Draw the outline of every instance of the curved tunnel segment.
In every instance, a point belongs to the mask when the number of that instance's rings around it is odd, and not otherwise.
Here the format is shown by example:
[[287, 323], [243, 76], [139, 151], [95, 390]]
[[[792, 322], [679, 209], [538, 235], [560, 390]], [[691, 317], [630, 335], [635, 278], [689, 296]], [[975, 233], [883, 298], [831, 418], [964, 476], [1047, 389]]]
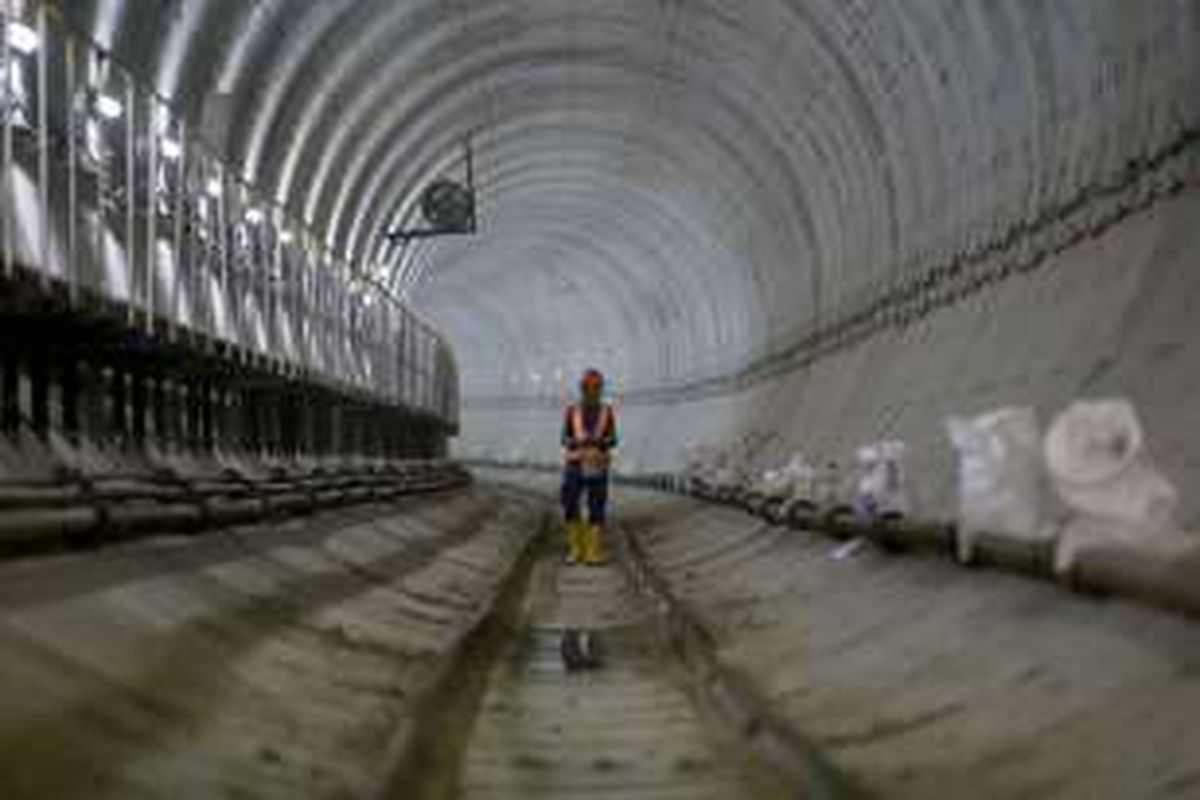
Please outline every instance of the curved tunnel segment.
[[[1095, 336], [1096, 349], [1009, 367], [973, 315], [956, 322], [957, 311], [1041, 283], [1073, 280], [1078, 249], [1134, 213], [1168, 240], [1182, 204], [1153, 202], [1194, 181], [1196, 110], [1195, 6], [1183, 0], [1133, 9], [1119, 3], [1018, 6], [925, 2], [903, 10], [856, 3], [764, 2], [733, 10], [719, 3], [610, 3], [595, 9], [568, 3], [253, 3], [237, 9], [207, 1], [137, 11], [120, 2], [71, 3], [65, 18], [166, 95], [244, 178], [307, 225], [335, 252], [422, 308], [454, 347], [464, 375], [465, 427], [460, 452], [478, 458], [553, 460], [553, 443], [535, 434], [581, 364], [595, 364], [618, 377], [629, 402], [630, 472], [675, 470], [689, 441], [774, 434], [780, 450], [802, 443], [817, 456], [846, 459], [871, 430], [912, 441], [912, 453], [936, 474], [927, 491], [932, 510], [945, 511], [946, 470], [938, 467], [937, 420], [957, 410], [1023, 400], [1051, 413], [1056, 398], [1077, 393], [1095, 366], [1121, 358]], [[480, 237], [396, 246], [380, 240], [381, 228], [417, 220], [419, 188], [456, 166], [457, 144], [470, 134], [478, 154], [478, 189], [485, 229]], [[975, 342], [950, 375], [910, 379], [877, 365], [926, 353], [929, 339]], [[855, 377], [856, 412], [831, 427], [795, 406], [806, 396], [819, 408], [836, 407], [821, 369]], [[1038, 332], [1048, 345], [1073, 338], [1070, 314]], [[970, 372], [997, 363], [991, 396]], [[1124, 276], [1152, 267], [1130, 253], [1120, 256]], [[943, 403], [914, 403], [921, 386], [937, 385]], [[1142, 381], [1129, 377], [1102, 389], [1137, 394]], [[1191, 461], [1185, 446], [1163, 455], [1181, 468]], [[1002, 321], [1048, 316], [1033, 306]], [[1112, 285], [1114, 305], [1135, 302]], [[1021, 333], [994, 331], [996, 344]]]
[[[1108, 609], [1051, 587], [962, 571], [948, 561], [999, 566], [1195, 613], [1200, 515], [1200, 278], [1200, 5], [1195, 0], [1042, 2], [809, 0], [496, 0], [0, 0], [0, 576], [0, 684], [31, 688], [25, 696], [0, 690], [0, 711], [31, 723], [33, 746], [0, 725], [0, 774], [10, 751], [30, 758], [0, 789], [19, 797], [58, 771], [44, 796], [71, 796], [91, 782], [119, 797], [169, 773], [251, 796], [394, 794], [427, 755], [453, 780], [420, 785], [429, 797], [621, 792], [640, 780], [677, 796], [771, 796], [791, 790], [919, 797], [977, 773], [984, 795], [1194, 796], [1200, 781], [1175, 742], [1187, 720], [1165, 711], [1123, 768], [1080, 776], [1088, 747], [1111, 753], [1123, 723], [1195, 699], [1195, 633], [1188, 622], [1139, 608]], [[603, 371], [620, 421], [612, 563], [590, 575], [557, 565], [544, 536], [564, 413], [585, 367]], [[614, 648], [586, 716], [611, 735], [632, 695], [652, 705], [637, 733], [653, 744], [679, 726], [681, 746], [608, 749], [582, 761], [563, 738], [553, 756], [532, 755], [578, 698], [572, 676], [546, 672], [548, 641], [583, 626]], [[440, 236], [423, 199], [445, 181], [470, 190], [470, 222]], [[1061, 727], [1086, 742], [1034, 757], [1018, 742]], [[723, 753], [723, 726], [757, 766], [743, 770]], [[913, 689], [878, 661], [912, 658]], [[1111, 682], [1091, 670], [1065, 640], [1112, 667]], [[444, 731], [451, 746], [428, 754], [420, 732]], [[1156, 703], [1120, 699], [1128, 686], [1150, 686]], [[531, 721], [520, 737], [503, 740], [516, 717]], [[1028, 659], [1003, 656], [1028, 637]], [[1007, 695], [1027, 716], [1003, 718]], [[220, 743], [253, 726], [241, 748]], [[207, 755], [190, 763], [187, 736]]]

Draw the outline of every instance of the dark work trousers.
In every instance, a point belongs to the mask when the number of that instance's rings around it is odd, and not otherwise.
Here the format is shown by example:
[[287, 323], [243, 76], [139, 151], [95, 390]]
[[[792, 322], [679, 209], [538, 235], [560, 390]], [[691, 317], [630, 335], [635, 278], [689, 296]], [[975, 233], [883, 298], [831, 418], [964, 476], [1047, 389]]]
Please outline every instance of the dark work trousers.
[[566, 522], [574, 521], [580, 519], [580, 503], [583, 493], [587, 491], [588, 521], [594, 524], [603, 525], [605, 521], [608, 492], [608, 471], [600, 471], [586, 475], [580, 464], [572, 463], [564, 467], [561, 491], [561, 502]]

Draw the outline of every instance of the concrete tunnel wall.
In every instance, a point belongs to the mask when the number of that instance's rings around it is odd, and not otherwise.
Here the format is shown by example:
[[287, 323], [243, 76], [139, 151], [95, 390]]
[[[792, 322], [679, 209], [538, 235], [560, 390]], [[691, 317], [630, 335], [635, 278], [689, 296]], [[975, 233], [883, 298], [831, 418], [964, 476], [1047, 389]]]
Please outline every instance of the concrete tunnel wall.
[[[799, 446], [820, 458], [846, 458], [861, 441], [887, 435], [909, 440], [918, 507], [940, 516], [952, 505], [951, 455], [940, 427], [945, 414], [1032, 403], [1045, 418], [1078, 395], [1128, 394], [1143, 413], [1154, 452], [1177, 485], [1194, 485], [1200, 454], [1192, 392], [1198, 381], [1194, 264], [1200, 245], [1193, 231], [1200, 117], [1200, 6], [1191, 1], [1070, 0], [1029, 4], [927, 0], [902, 4], [792, 0], [581, 3], [553, 0], [477, 4], [388, 0], [134, 3], [94, 0], [63, 6], [68, 19], [150, 78], [253, 183], [326, 234], [327, 242], [426, 312], [456, 348], [466, 398], [460, 454], [553, 461], [561, 390], [585, 364], [605, 368], [624, 396], [624, 470], [677, 469], [686, 443], [747, 437], [763, 442], [763, 463]], [[382, 241], [383, 229], [416, 221], [418, 190], [435, 176], [459, 170], [459, 144], [470, 133], [475, 145], [482, 233], [474, 238], [420, 242], [406, 249]], [[929, 278], [943, 295], [919, 321], [881, 326], [808, 364], [803, 341], [864, 309], [892, 313], [881, 301]], [[1195, 522], [1198, 501], [1185, 491], [1185, 516]]]
[[[748, 436], [760, 442], [759, 464], [781, 464], [793, 448], [849, 463], [860, 444], [882, 437], [898, 438], [909, 444], [912, 502], [917, 515], [945, 519], [956, 514], [956, 457], [943, 427], [947, 418], [1008, 405], [1033, 405], [1043, 425], [1075, 398], [1128, 396], [1140, 410], [1153, 458], [1182, 492], [1182, 520], [1188, 529], [1200, 526], [1200, 499], [1185, 489], [1200, 483], [1200, 404], [1191, 401], [1200, 391], [1199, 284], [1195, 270], [1200, 244], [1200, 198], [1195, 194], [1167, 201], [1094, 240], [1047, 262], [1034, 274], [1022, 275], [899, 330], [892, 330], [819, 362], [733, 395], [673, 404], [625, 406], [622, 466], [633, 471], [678, 468], [681, 441], [729, 441]], [[466, 413], [465, 441], [485, 441], [478, 451], [510, 458], [554, 458], [545, 432], [557, 420], [557, 410], [489, 410]]]
[[[804, 199], [805, 214], [825, 217], [818, 250], [768, 263], [756, 296], [763, 329], [725, 347], [750, 362], [786, 345], [794, 330], [863, 306], [914, 276], [923, 278], [997, 242], [1006, 243], [967, 271], [992, 275], [988, 284], [912, 322], [888, 327], [815, 363], [741, 385], [712, 387], [703, 367], [676, 379], [619, 376], [625, 383], [623, 468], [631, 472], [679, 469], [686, 443], [747, 439], [759, 443], [759, 465], [779, 464], [794, 449], [847, 463], [861, 443], [884, 436], [908, 442], [916, 512], [943, 519], [955, 513], [954, 455], [943, 428], [945, 418], [1008, 405], [1033, 405], [1044, 425], [1073, 398], [1117, 395], [1130, 397], [1143, 414], [1152, 453], [1177, 486], [1195, 486], [1200, 465], [1196, 404], [1187, 401], [1200, 386], [1194, 269], [1200, 242], [1192, 224], [1198, 211], [1195, 191], [1179, 199], [1173, 192], [1197, 176], [1195, 139], [1175, 157], [1173, 138], [1196, 128], [1196, 5], [1138, 8], [1063, 3], [1026, 17], [1022, 8], [1012, 29], [968, 3], [945, 9], [941, 30], [923, 14], [932, 4], [912, 6], [912, 41], [895, 43], [883, 30], [871, 57], [847, 59], [867, 90], [847, 141], [872, 119], [880, 125], [884, 152], [868, 150], [792, 176]], [[461, 452], [474, 456], [553, 462], [559, 386], [523, 404], [517, 391], [486, 397], [476, 383], [468, 387]], [[763, 203], [763, 216], [742, 220], [740, 259], [755, 269], [756, 242], [779, 235], [770, 202], [750, 188], [744, 200]], [[544, 341], [573, 341], [566, 326], [548, 331], [521, 320], [525, 347], [503, 343], [530, 356], [533, 378], [550, 376]], [[453, 339], [468, 325], [437, 303], [459, 303], [460, 279], [449, 278], [422, 289]], [[959, 24], [997, 23], [991, 47], [938, 39]], [[1182, 515], [1189, 528], [1200, 524], [1200, 498], [1184, 491]], [[820, 190], [830, 180], [859, 200], [840, 207]], [[808, 287], [789, 288], [789, 279], [836, 263]], [[784, 149], [802, 149], [811, 137], [779, 129]], [[661, 347], [672, 333], [661, 329], [629, 349]], [[879, 71], [904, 90], [875, 96]], [[775, 65], [786, 76], [803, 68], [800, 56]], [[548, 296], [526, 305], [569, 306], [572, 301]], [[462, 353], [464, 365], [480, 358], [483, 342]], [[802, 98], [766, 93], [768, 99], [786, 106]], [[1190, 27], [1173, 53], [1162, 44]], [[787, 234], [803, 242], [801, 220], [794, 220]], [[602, 352], [582, 359], [614, 363]], [[882, 192], [884, 211], [871, 213]], [[928, 113], [913, 119], [914, 104]], [[872, 240], [884, 246], [858, 250]]]

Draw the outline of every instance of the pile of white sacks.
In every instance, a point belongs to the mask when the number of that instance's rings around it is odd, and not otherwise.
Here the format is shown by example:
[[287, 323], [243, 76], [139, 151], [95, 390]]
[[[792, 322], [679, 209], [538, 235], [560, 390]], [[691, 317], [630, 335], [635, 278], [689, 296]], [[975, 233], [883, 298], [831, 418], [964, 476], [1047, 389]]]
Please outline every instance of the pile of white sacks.
[[[979, 532], [1029, 539], [1056, 539], [1055, 566], [1060, 573], [1069, 571], [1078, 553], [1092, 545], [1113, 545], [1171, 556], [1196, 546], [1177, 525], [1178, 494], [1152, 461], [1141, 423], [1128, 399], [1079, 400], [1060, 412], [1042, 437], [1034, 410], [1027, 408], [1005, 408], [967, 420], [951, 419], [946, 426], [959, 455], [959, 556], [968, 560]], [[1065, 519], [1052, 520], [1047, 483], [1068, 511]]]
[[757, 472], [752, 469], [753, 447], [744, 439], [731, 444], [693, 444], [687, 450], [685, 482], [691, 490], [722, 496], [752, 497], [781, 504], [786, 508], [800, 503], [826, 513], [842, 509], [870, 519], [891, 515], [905, 515], [908, 506], [903, 467], [904, 443], [897, 441], [874, 442], [859, 449], [854, 467], [845, 471], [836, 462], [814, 463], [803, 452], [795, 452], [779, 467]]
[[730, 443], [700, 443], [689, 445], [685, 457], [686, 482], [690, 489], [719, 495], [736, 493], [744, 489], [751, 479], [750, 467], [752, 450], [748, 439], [741, 439]]
[[[1033, 408], [1003, 408], [969, 418], [948, 418], [945, 429], [958, 457], [958, 556], [970, 561], [979, 534], [1046, 541], [1056, 539], [1056, 569], [1068, 571], [1077, 553], [1088, 545], [1105, 543], [1174, 555], [1195, 545], [1176, 525], [1177, 491], [1151, 462], [1140, 422], [1131, 404], [1125, 399], [1079, 400], [1061, 412], [1043, 435]], [[718, 496], [757, 497], [786, 510], [802, 504], [823, 515], [845, 510], [864, 522], [910, 515], [910, 498], [904, 465], [905, 443], [893, 440], [871, 442], [859, 448], [852, 465], [844, 468], [832, 461], [818, 462], [802, 452], [792, 452], [783, 463], [765, 471], [752, 470], [754, 449], [746, 439], [726, 444], [695, 444], [688, 448], [685, 480], [691, 489]], [[1066, 515], [1051, 507], [1048, 485], [1062, 502]]]

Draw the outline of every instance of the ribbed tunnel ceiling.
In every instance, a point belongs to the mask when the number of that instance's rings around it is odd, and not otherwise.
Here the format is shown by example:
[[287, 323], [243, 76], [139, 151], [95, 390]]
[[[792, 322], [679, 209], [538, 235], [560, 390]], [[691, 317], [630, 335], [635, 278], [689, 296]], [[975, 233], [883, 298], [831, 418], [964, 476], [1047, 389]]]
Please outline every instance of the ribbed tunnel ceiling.
[[[389, 0], [69, 0], [65, 14], [174, 99], [251, 181], [325, 232], [329, 242], [378, 274], [428, 312], [457, 349], [468, 399], [558, 394], [559, 375], [593, 362], [616, 374], [624, 387], [657, 387], [733, 371], [906, 272], [982, 244], [1196, 123], [1198, 3], [1077, 0], [1056, 3], [836, 0], [515, 0], [508, 2]], [[460, 170], [461, 142], [471, 133], [476, 151], [482, 232], [472, 239], [420, 242], [404, 252], [380, 239], [389, 226], [415, 221], [417, 193], [435, 176]]]

